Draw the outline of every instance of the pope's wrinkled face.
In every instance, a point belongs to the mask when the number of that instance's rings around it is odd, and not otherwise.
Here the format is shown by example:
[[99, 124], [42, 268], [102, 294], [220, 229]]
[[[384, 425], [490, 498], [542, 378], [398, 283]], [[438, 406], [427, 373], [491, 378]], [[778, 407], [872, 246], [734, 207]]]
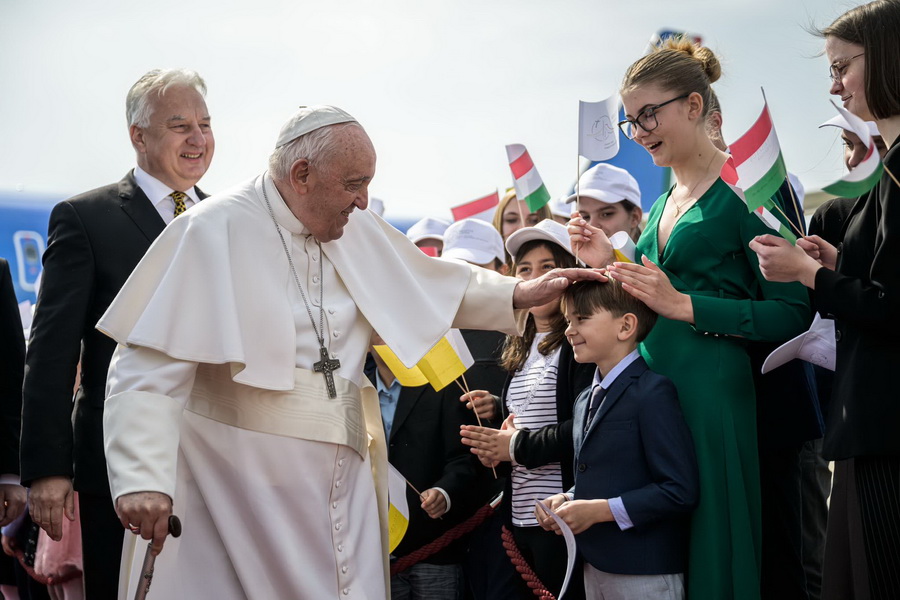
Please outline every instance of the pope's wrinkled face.
[[308, 173], [301, 187], [303, 191], [297, 204], [298, 216], [318, 241], [323, 243], [340, 238], [354, 208], [364, 210], [368, 207], [368, 186], [375, 173], [376, 155], [369, 137], [361, 127], [349, 126], [336, 130], [331, 150], [326, 152], [316, 164], [309, 164]]
[[137, 152], [137, 162], [142, 169], [174, 190], [185, 191], [194, 186], [206, 172], [212, 160], [215, 144], [209, 113], [202, 95], [193, 87], [177, 85], [170, 88], [161, 96], [151, 95], [152, 109], [148, 127], [130, 126], [131, 140]]

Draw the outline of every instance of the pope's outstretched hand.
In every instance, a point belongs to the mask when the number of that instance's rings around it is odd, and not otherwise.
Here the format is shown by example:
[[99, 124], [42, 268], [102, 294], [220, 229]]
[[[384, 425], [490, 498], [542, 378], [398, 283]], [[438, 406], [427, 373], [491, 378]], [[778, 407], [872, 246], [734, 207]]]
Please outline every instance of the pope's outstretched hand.
[[515, 288], [513, 295], [513, 308], [518, 309], [525, 309], [545, 304], [560, 297], [568, 286], [573, 282], [585, 280], [607, 281], [606, 277], [599, 269], [567, 268], [565, 269], [554, 269], [537, 278], [526, 281], [520, 281]]

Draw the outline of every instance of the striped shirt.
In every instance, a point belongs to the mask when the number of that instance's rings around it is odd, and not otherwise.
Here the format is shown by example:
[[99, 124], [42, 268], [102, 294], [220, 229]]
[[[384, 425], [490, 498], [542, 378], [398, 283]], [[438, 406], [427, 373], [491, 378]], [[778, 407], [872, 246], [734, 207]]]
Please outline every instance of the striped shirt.
[[[547, 356], [541, 355], [536, 348], [547, 333], [538, 333], [524, 365], [512, 378], [508, 391], [506, 401], [509, 412], [516, 415], [513, 423], [518, 429], [533, 430], [557, 423], [556, 388], [560, 349], [556, 349]], [[515, 526], [528, 527], [539, 525], [534, 516], [535, 501], [563, 491], [560, 463], [555, 462], [532, 469], [528, 469], [519, 464], [514, 465], [511, 477], [512, 497], [512, 521]]]

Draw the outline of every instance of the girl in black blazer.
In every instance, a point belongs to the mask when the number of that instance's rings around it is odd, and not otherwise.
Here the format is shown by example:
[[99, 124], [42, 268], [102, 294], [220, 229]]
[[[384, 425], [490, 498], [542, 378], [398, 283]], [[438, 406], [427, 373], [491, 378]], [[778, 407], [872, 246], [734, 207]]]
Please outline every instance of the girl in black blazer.
[[885, 171], [876, 186], [858, 199], [842, 227], [841, 240], [836, 247], [814, 235], [798, 242], [797, 247], [776, 243], [766, 235], [750, 244], [759, 255], [763, 274], [773, 281], [799, 281], [814, 290], [814, 306], [824, 317], [835, 318], [836, 366], [822, 455], [836, 462], [827, 537], [822, 598], [900, 598], [900, 415], [895, 372], [900, 362], [900, 218], [900, 160], [900, 91], [900, 0], [879, 0], [851, 9], [822, 31], [832, 82], [831, 93], [840, 97], [846, 109], [865, 120], [875, 122], [889, 149], [884, 158]]

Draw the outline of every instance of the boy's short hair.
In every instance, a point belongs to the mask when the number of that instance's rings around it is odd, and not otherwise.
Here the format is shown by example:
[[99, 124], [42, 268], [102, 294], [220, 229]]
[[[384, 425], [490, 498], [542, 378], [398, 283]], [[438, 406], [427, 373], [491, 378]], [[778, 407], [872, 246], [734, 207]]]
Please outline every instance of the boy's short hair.
[[586, 317], [594, 314], [600, 310], [607, 310], [616, 317], [621, 317], [628, 313], [634, 314], [637, 319], [637, 329], [636, 342], [640, 343], [647, 337], [657, 321], [658, 315], [643, 302], [624, 290], [619, 282], [611, 279], [607, 282], [593, 281], [584, 281], [576, 282], [566, 290], [563, 299], [563, 309], [574, 313], [582, 317]]

